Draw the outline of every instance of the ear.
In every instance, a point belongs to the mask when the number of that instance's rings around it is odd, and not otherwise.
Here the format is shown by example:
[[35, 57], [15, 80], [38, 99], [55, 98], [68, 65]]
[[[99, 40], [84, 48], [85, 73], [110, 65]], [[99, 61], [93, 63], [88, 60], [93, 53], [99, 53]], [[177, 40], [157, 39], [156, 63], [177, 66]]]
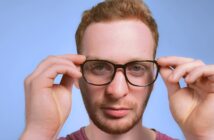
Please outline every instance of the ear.
[[75, 79], [74, 82], [75, 87], [79, 89], [79, 79]]

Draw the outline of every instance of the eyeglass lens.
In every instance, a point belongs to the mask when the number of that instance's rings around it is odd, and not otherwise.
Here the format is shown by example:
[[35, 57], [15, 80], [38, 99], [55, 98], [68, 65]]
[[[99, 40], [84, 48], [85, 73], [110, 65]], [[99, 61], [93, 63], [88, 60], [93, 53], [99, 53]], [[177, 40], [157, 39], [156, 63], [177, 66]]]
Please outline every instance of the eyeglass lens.
[[[156, 79], [158, 71], [157, 68], [157, 64], [152, 61], [133, 61], [135, 62], [130, 62], [124, 65], [120, 66], [121, 67], [125, 67], [124, 72], [126, 79], [131, 84], [137, 86], [146, 86], [149, 84], [153, 83]], [[107, 61], [97, 60], [89, 60], [84, 63], [82, 69], [84, 78], [88, 83], [96, 85], [104, 85], [109, 83], [113, 80], [116, 70], [116, 65]]]

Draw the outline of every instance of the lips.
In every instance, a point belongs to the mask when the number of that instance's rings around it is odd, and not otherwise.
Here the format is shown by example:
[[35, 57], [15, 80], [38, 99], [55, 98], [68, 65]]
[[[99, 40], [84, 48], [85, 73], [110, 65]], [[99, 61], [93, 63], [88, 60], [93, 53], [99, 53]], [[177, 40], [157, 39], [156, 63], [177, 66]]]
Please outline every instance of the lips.
[[102, 109], [105, 115], [111, 118], [113, 118], [117, 119], [122, 118], [128, 115], [128, 114], [131, 109], [130, 108], [122, 107], [106, 107], [102, 108]]

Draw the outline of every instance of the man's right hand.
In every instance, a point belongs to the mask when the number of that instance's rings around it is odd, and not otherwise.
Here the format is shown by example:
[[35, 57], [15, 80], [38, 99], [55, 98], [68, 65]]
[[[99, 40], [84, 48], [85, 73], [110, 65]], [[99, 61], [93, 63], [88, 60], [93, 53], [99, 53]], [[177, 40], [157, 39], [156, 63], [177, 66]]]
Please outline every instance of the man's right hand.
[[[37, 139], [43, 140], [41, 139], [55, 139], [58, 132], [64, 123], [68, 116], [70, 112], [71, 108], [71, 89], [75, 81], [77, 81], [82, 75], [80, 71], [80, 65], [85, 61], [86, 57], [82, 55], [78, 55], [66, 54], [68, 55], [56, 56], [50, 56], [39, 64], [35, 71], [25, 79], [25, 86], [26, 108], [26, 126], [21, 138], [23, 140], [28, 139], [32, 140]], [[63, 74], [62, 80], [61, 80], [60, 84], [54, 84], [55, 79], [59, 74]]]

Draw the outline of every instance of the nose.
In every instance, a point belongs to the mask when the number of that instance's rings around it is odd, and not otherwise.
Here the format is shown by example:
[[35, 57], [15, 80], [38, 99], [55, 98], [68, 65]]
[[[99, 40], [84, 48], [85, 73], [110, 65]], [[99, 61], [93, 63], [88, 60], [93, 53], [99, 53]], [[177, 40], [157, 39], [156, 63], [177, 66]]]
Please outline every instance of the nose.
[[115, 99], [119, 99], [126, 96], [127, 95], [129, 90], [128, 89], [128, 84], [127, 82], [124, 74], [123, 71], [117, 71], [115, 74], [114, 78], [108, 86], [107, 85], [106, 91], [106, 95], [107, 95], [112, 98]]

